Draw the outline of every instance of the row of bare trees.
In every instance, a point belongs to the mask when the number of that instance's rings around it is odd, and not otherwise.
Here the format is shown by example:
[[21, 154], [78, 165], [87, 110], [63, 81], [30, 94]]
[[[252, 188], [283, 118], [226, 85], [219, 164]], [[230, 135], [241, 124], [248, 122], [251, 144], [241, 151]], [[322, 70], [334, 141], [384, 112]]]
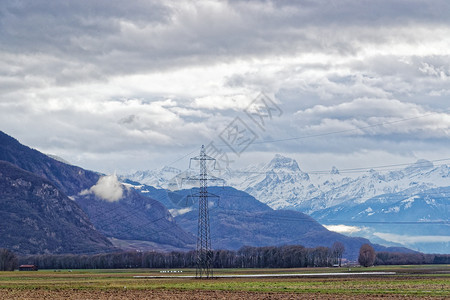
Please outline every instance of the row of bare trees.
[[450, 254], [434, 254], [412, 253], [385, 252], [376, 252], [375, 265], [406, 265], [429, 264], [450, 264]]
[[[298, 245], [274, 247], [255, 247], [245, 246], [237, 251], [225, 250], [218, 250], [212, 251], [213, 263], [213, 268], [237, 268], [241, 267], [248, 268], [281, 267], [285, 268], [294, 267], [299, 267], [328, 266], [339, 263], [344, 249], [343, 245], [336, 244], [336, 247], [330, 248], [324, 247], [308, 248]], [[33, 264], [37, 265], [42, 269], [77, 269], [130, 268], [186, 268], [195, 267], [196, 259], [194, 251], [186, 252], [174, 252], [169, 253], [155, 252], [128, 252], [110, 253], [91, 255], [37, 255], [21, 257], [20, 262], [26, 264]]]
[[13, 271], [18, 265], [18, 259], [16, 255], [8, 249], [2, 249], [4, 248], [0, 249], [0, 271]]
[[[237, 251], [225, 250], [218, 250], [212, 251], [213, 263], [213, 268], [279, 268], [302, 267], [319, 267], [335, 265], [341, 265], [342, 255], [345, 249], [341, 243], [335, 243], [332, 248], [323, 247], [309, 248], [297, 245], [274, 247], [255, 247], [245, 246]], [[37, 255], [20, 257], [20, 264], [34, 264], [43, 269], [101, 269], [124, 268], [191, 268], [196, 266], [195, 251], [183, 252], [174, 252], [166, 253], [149, 251], [151, 252], [128, 252], [108, 253], [92, 255]], [[411, 253], [375, 252], [371, 245], [365, 244], [360, 249], [359, 262], [362, 266], [402, 264], [450, 264], [450, 255]], [[17, 258], [12, 252], [0, 248], [0, 270], [13, 270], [17, 265]]]
[[450, 264], [450, 254], [427, 254], [416, 252], [407, 253], [399, 252], [375, 252], [372, 246], [368, 244], [365, 244], [361, 246], [358, 259], [360, 265], [366, 267], [374, 265], [409, 265], [432, 264]]

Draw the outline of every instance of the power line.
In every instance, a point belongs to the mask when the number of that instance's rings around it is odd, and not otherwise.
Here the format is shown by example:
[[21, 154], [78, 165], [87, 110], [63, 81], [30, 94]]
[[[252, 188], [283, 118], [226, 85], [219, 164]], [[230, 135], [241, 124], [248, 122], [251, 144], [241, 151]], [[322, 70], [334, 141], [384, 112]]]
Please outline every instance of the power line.
[[[282, 216], [277, 216], [272, 214], [278, 214], [281, 210], [275, 210], [271, 208], [268, 210], [264, 210], [253, 212], [243, 212], [242, 210], [238, 210], [221, 207], [217, 206], [210, 209], [210, 211], [223, 212], [230, 215], [238, 215], [250, 217], [254, 219], [259, 218], [259, 219], [270, 220], [298, 221], [316, 223], [320, 224], [320, 222], [314, 219], [310, 216], [300, 211], [289, 210], [289, 212], [300, 215], [298, 217]], [[325, 221], [342, 222], [346, 223], [371, 224], [400, 224], [398, 225], [407, 224], [435, 224], [439, 225], [444, 224], [450, 224], [450, 220], [439, 220], [417, 221], [359, 221], [355, 220], [333, 219], [328, 219]], [[249, 195], [238, 196], [234, 196], [226, 195], [225, 198], [238, 199], [249, 198], [253, 199], [255, 198]], [[186, 217], [178, 216], [174, 219], [182, 220]], [[195, 210], [188, 212], [195, 215]], [[450, 197], [443, 197], [443, 199], [450, 199]], [[186, 218], [189, 220], [193, 220], [193, 218]], [[397, 198], [403, 200], [405, 198]]]
[[[214, 207], [210, 209], [211, 212], [219, 210], [219, 213], [223, 212], [229, 215], [240, 216], [256, 220], [258, 219], [262, 221], [290, 221], [294, 222], [299, 221], [306, 223], [322, 224], [321, 223], [307, 215], [298, 211], [293, 211], [299, 214], [299, 217], [280, 216], [272, 215], [277, 214], [277, 210], [271, 210], [255, 212], [244, 212], [239, 210], [225, 209], [218, 207]], [[328, 219], [327, 222], [334, 222], [348, 224], [375, 225], [377, 224], [392, 225], [450, 225], [450, 220], [440, 220], [418, 221], [361, 221], [338, 219]], [[193, 221], [196, 217], [194, 209], [190, 213], [191, 217], [181, 216], [173, 218], [181, 223], [175, 222], [164, 223], [169, 225], [159, 230], [151, 229], [153, 234], [157, 234], [168, 230], [173, 227], [178, 227], [184, 223], [183, 221]], [[128, 224], [126, 233], [130, 233], [137, 228], [145, 227], [153, 223], [155, 223], [165, 218], [163, 217], [159, 218], [135, 225]], [[247, 198], [256, 199], [250, 195], [235, 196], [227, 195], [226, 198], [236, 198], [238, 199]], [[80, 252], [72, 252], [75, 254], [81, 254], [98, 253], [98, 251], [84, 251]], [[444, 198], [449, 199], [449, 196]], [[146, 197], [152, 200], [152, 198]]]
[[[279, 139], [266, 140], [258, 141], [253, 142], [252, 144], [259, 144], [276, 143], [311, 138], [326, 136], [338, 134], [355, 131], [363, 129], [371, 128], [386, 125], [390, 125], [408, 121], [422, 118], [441, 113], [445, 113], [450, 112], [450, 108], [449, 110], [444, 110], [440, 112], [434, 112], [414, 117], [401, 119], [393, 121], [385, 122], [378, 123], [365, 126], [357, 127], [351, 129], [336, 131], [329, 132], [318, 134], [314, 134], [302, 136]], [[195, 152], [195, 149], [190, 152], [180, 157], [165, 166], [170, 166], [183, 159]], [[224, 147], [229, 145], [223, 144], [217, 144], [216, 146]]]
[[442, 112], [435, 112], [414, 117], [401, 119], [393, 121], [379, 123], [366, 126], [358, 127], [351, 129], [336, 131], [318, 134], [315, 134], [297, 137], [293, 137], [281, 139], [266, 140], [264, 141], [255, 142], [252, 144], [257, 144], [274, 143], [290, 141], [310, 138], [326, 136], [343, 133], [355, 131], [363, 129], [371, 128], [386, 125], [390, 125], [408, 121], [422, 118], [440, 113], [446, 112], [450, 112], [450, 110], [445, 110]]
[[[358, 127], [353, 129], [339, 131], [331, 132], [320, 134], [298, 137], [286, 138], [287, 139], [269, 140], [256, 142], [253, 144], [272, 143], [283, 142], [292, 140], [296, 140], [308, 138], [318, 137], [344, 133], [362, 129], [365, 129], [378, 126], [395, 124], [398, 123], [411, 120], [420, 118], [435, 114], [434, 112], [430, 114], [424, 115], [416, 117], [398, 120], [389, 122], [385, 122], [362, 127]], [[343, 169], [339, 172], [356, 172], [369, 169], [367, 168], [351, 168], [347, 169]], [[372, 169], [378, 168], [378, 169], [390, 167], [394, 167], [403, 166], [409, 164], [392, 164], [394, 165], [389, 165], [373, 167], [369, 167]], [[171, 162], [168, 166], [170, 166], [183, 159], [193, 153], [195, 150]], [[325, 172], [327, 171], [312, 171], [309, 173], [316, 173]], [[433, 162], [440, 161], [450, 160], [449, 159], [434, 160]], [[249, 173], [257, 173], [255, 172], [246, 172]]]
[[[283, 216], [283, 217], [271, 215], [269, 214], [275, 212], [275, 210], [259, 211], [261, 212], [243, 214], [242, 211], [238, 211], [230, 209], [223, 209], [220, 207], [213, 207], [209, 211], [221, 210], [225, 212], [229, 215], [239, 215], [254, 219], [277, 221], [296, 221], [316, 223], [321, 224], [314, 219], [304, 218]], [[382, 224], [409, 225], [413, 224], [422, 225], [426, 224], [429, 225], [446, 225], [450, 224], [450, 221], [437, 220], [421, 221], [361, 221], [337, 219], [327, 219], [326, 222], [336, 222], [348, 224]], [[129, 233], [133, 231], [137, 228], [146, 227], [151, 224], [160, 221], [166, 217], [159, 218], [142, 223], [133, 225], [131, 224], [126, 225], [127, 230], [124, 233]], [[166, 231], [173, 227], [179, 227], [180, 224], [173, 222], [169, 222], [168, 225], [158, 230], [151, 228], [152, 233], [155, 234]], [[231, 195], [227, 194], [225, 198], [234, 198], [236, 199], [249, 198], [256, 201], [254, 197], [250, 195]], [[184, 217], [175, 217], [175, 220], [193, 220], [195, 217], [195, 211], [193, 211], [192, 216], [188, 218]], [[394, 197], [394, 201], [399, 200], [403, 200], [406, 198], [397, 196]], [[126, 219], [130, 216], [134, 215], [134, 212], [126, 216], [121, 216], [122, 220]], [[145, 197], [153, 203], [156, 202], [160, 203], [160, 202], [149, 197]], [[440, 193], [434, 193], [431, 195], [443, 195]], [[111, 224], [116, 221], [110, 220]], [[449, 199], [449, 197], [444, 197], [445, 199]], [[133, 209], [133, 211], [137, 211], [137, 209]], [[264, 213], [264, 217], [260, 215]], [[296, 211], [300, 213], [302, 212]]]
[[[355, 171], [365, 171], [373, 169], [381, 169], [393, 167], [408, 166], [417, 165], [417, 162], [413, 163], [410, 163], [394, 164], [378, 166], [365, 167], [355, 168], [340, 169], [339, 172], [345, 172], [350, 171], [348, 172]], [[426, 165], [428, 161], [429, 162], [439, 162], [446, 161], [450, 160], [450, 158], [446, 158], [442, 159], [431, 160], [421, 163], [419, 163], [419, 167], [421, 165]], [[311, 171], [307, 173], [311, 173], [324, 172], [326, 171]], [[384, 171], [388, 171], [390, 170], [386, 170]]]
[[[270, 220], [273, 221], [293, 221], [291, 222], [299, 221], [307, 223], [313, 223], [318, 224], [323, 226], [320, 222], [307, 215], [303, 213], [298, 211], [293, 212], [300, 215], [293, 217], [287, 216], [283, 216], [269, 215], [272, 213], [278, 214], [280, 210], [273, 210], [271, 211], [262, 211], [255, 213], [249, 213], [245, 216], [254, 219], [260, 219], [264, 221]], [[343, 223], [366, 224], [389, 224], [406, 225], [417, 224], [440, 225], [450, 225], [450, 220], [440, 220], [418, 221], [358, 221], [338, 219], [328, 219], [327, 221], [339, 222]], [[227, 215], [244, 216], [243, 212], [239, 210], [224, 210]]]
[[197, 151], [197, 148], [195, 148], [195, 149], [188, 153], [176, 159], [170, 163], [165, 166], [170, 166], [187, 157]]
[[[373, 169], [385, 169], [381, 171], [394, 171], [399, 170], [398, 168], [386, 169], [386, 168], [406, 166], [418, 166], [425, 165], [429, 162], [438, 162], [449, 161], [450, 158], [443, 158], [445, 159], [428, 160], [425, 162], [417, 164], [417, 162], [397, 164], [384, 165], [380, 166], [376, 166], [364, 167], [354, 168], [338, 169], [339, 173], [360, 173], [369, 171]], [[247, 174], [267, 174], [268, 172], [276, 174], [280, 174], [280, 172], [273, 172], [272, 170], [264, 171], [251, 171], [231, 170], [230, 173]], [[330, 174], [330, 170], [315, 170], [311, 171], [304, 171], [304, 173], [311, 174]], [[283, 171], [283, 173], [293, 174], [297, 174], [299, 172], [293, 171]]]

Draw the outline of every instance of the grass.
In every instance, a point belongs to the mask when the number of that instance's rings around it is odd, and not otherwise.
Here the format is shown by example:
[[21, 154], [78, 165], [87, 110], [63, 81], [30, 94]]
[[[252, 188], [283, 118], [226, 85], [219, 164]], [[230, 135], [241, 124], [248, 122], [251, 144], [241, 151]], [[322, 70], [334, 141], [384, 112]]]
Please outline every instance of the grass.
[[[189, 278], [175, 278], [137, 279], [132, 277], [136, 275], [167, 275], [167, 273], [159, 273], [163, 270], [137, 269], [111, 270], [63, 270], [56, 272], [52, 270], [44, 270], [36, 272], [0, 272], [0, 295], [1, 289], [16, 290], [117, 290], [121, 289], [144, 290], [170, 290], [193, 291], [197, 290], [224, 291], [266, 292], [277, 293], [298, 293], [340, 295], [403, 295], [415, 297], [437, 297], [450, 298], [450, 266], [397, 266], [347, 269], [349, 268], [280, 269], [228, 269], [214, 270], [216, 275], [227, 274], [273, 274], [327, 272], [331, 273], [338, 272], [384, 271], [397, 272], [396, 275], [365, 277], [361, 276], [339, 277], [271, 278], [223, 278], [208, 280], [201, 280]], [[171, 273], [171, 275], [195, 275], [195, 270], [184, 268], [183, 273]]]

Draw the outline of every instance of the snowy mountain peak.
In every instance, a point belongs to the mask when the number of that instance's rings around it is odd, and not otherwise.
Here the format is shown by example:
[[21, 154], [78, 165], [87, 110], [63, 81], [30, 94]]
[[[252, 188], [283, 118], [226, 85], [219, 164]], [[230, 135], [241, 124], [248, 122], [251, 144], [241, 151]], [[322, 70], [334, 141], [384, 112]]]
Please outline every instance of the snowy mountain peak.
[[297, 172], [301, 172], [301, 170], [298, 165], [296, 161], [294, 159], [283, 156], [279, 154], [276, 154], [274, 158], [270, 161], [266, 168], [266, 169], [271, 170], [277, 170], [282, 169]]
[[182, 170], [172, 167], [165, 166], [160, 169], [161, 174], [162, 173], [173, 173], [175, 175], [179, 174], [181, 171]]
[[403, 192], [406, 196], [430, 188], [450, 185], [450, 168], [446, 165], [435, 167], [432, 162], [425, 160], [419, 160], [415, 163], [402, 169], [387, 171], [372, 169], [359, 173], [347, 175], [341, 174], [335, 166], [326, 174], [309, 174], [301, 171], [294, 159], [277, 154], [268, 164], [251, 168], [252, 172], [235, 172], [239, 177], [231, 172], [227, 181], [230, 185], [247, 192], [262, 202], [275, 209], [294, 209], [309, 213], [345, 203], [349, 205], [361, 204], [371, 198], [379, 195]]
[[[434, 166], [432, 162], [422, 159], [405, 167], [383, 169], [385, 168], [362, 169], [355, 172], [342, 171], [342, 173], [334, 166], [328, 171], [307, 173], [302, 171], [294, 159], [277, 154], [270, 162], [247, 166], [243, 169], [234, 170], [230, 169], [220, 176], [230, 186], [246, 192], [274, 209], [291, 209], [301, 211], [310, 214], [326, 223], [332, 224], [333, 220], [345, 220], [354, 221], [361, 217], [368, 218], [375, 221], [405, 221], [448, 220], [448, 197], [450, 186], [450, 166], [445, 164]], [[180, 189], [179, 178], [188, 176], [183, 173], [175, 178], [179, 170], [172, 168], [164, 168], [153, 171], [139, 172], [127, 178], [156, 187], [168, 187], [172, 189]], [[367, 232], [382, 232], [378, 228], [367, 226]], [[448, 235], [448, 227], [444, 229], [436, 235]], [[395, 228], [389, 230], [386, 226], [381, 228], [388, 233]], [[421, 231], [427, 229], [420, 224]], [[399, 229], [404, 232], [406, 225]], [[413, 230], [420, 234], [418, 227]], [[436, 224], [431, 224], [437, 229]]]
[[434, 166], [434, 164], [430, 161], [423, 159], [419, 159], [413, 164], [412, 164], [404, 169], [408, 173], [413, 173], [415, 172], [428, 170], [433, 168]]
[[[434, 166], [432, 162], [421, 159], [405, 168], [393, 170], [378, 170], [372, 169], [354, 174], [340, 174], [339, 170], [333, 166], [330, 171], [325, 174], [309, 174], [302, 171], [294, 159], [277, 154], [270, 162], [247, 167], [240, 170], [230, 170], [220, 176], [231, 186], [247, 192], [262, 202], [275, 209], [295, 209], [310, 213], [346, 203], [350, 205], [361, 204], [376, 196], [402, 192], [407, 196], [430, 188], [450, 186], [450, 169], [448, 165]], [[169, 167], [165, 167], [158, 170], [139, 172], [126, 176], [128, 179], [159, 188], [166, 188], [179, 181], [173, 179], [182, 171]]]
[[165, 188], [170, 180], [176, 176], [181, 173], [181, 170], [171, 167], [164, 166], [162, 168], [154, 170], [138, 171], [132, 174], [124, 175], [123, 177], [140, 183], [145, 184], [159, 188]]
[[330, 172], [330, 174], [340, 174], [339, 170], [334, 166], [333, 166]]

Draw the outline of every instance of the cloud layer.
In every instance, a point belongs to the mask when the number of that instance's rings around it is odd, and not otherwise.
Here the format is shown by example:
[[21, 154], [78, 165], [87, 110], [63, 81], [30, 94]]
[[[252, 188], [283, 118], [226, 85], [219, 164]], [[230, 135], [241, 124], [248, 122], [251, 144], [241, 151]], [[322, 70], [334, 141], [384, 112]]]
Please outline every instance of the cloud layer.
[[283, 111], [282, 117], [272, 119], [264, 130], [253, 126], [259, 141], [307, 137], [286, 142], [254, 144], [247, 148], [245, 155], [257, 161], [267, 153], [280, 152], [293, 155], [307, 168], [329, 168], [332, 164], [342, 168], [358, 165], [360, 161], [352, 162], [348, 158], [359, 158], [368, 165], [413, 161], [417, 158], [436, 159], [446, 157], [450, 132], [450, 113], [448, 103], [450, 92], [450, 4], [446, 1], [243, 1], [78, 1], [50, 3], [43, 0], [31, 1], [9, 1], [0, 5], [0, 129], [29, 145], [47, 153], [53, 153], [84, 167], [106, 172], [153, 168], [175, 161], [203, 143], [215, 139], [237, 115], [251, 126], [251, 120], [245, 119], [244, 110], [261, 91], [271, 95]]
[[402, 235], [387, 233], [375, 232], [374, 235], [388, 241], [395, 242], [401, 241], [406, 245], [413, 245], [417, 243], [450, 243], [450, 236], [426, 236], [420, 235], [416, 236], [406, 235]]

